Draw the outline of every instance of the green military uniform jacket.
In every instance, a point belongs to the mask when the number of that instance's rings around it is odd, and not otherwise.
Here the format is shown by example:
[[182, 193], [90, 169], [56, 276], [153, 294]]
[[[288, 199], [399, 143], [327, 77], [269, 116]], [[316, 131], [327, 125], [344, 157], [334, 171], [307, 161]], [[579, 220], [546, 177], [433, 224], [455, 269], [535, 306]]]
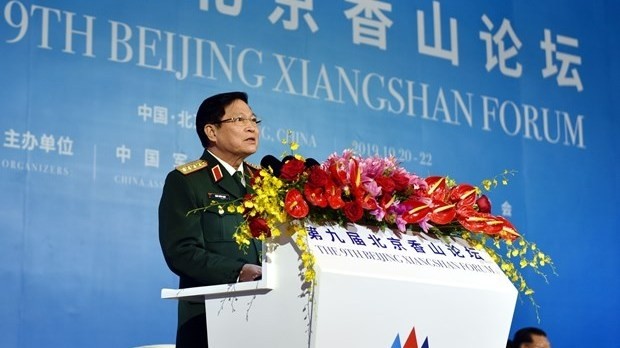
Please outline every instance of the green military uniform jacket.
[[[242, 251], [232, 237], [237, 227], [242, 221], [242, 215], [227, 212], [226, 206], [232, 201], [243, 197], [246, 192], [214, 157], [206, 149], [200, 160], [186, 164], [169, 173], [166, 179], [159, 207], [159, 238], [165, 260], [170, 269], [179, 276], [179, 287], [184, 288], [236, 282], [243, 265], [247, 263], [260, 265], [260, 251], [262, 247], [260, 241], [253, 240], [248, 249]], [[205, 315], [204, 303], [194, 303], [179, 301], [179, 328], [193, 318]], [[254, 169], [245, 163], [246, 184], [250, 182], [250, 175]], [[203, 212], [187, 215], [190, 210], [203, 207], [209, 207]], [[183, 335], [192, 335], [191, 331], [183, 330]]]

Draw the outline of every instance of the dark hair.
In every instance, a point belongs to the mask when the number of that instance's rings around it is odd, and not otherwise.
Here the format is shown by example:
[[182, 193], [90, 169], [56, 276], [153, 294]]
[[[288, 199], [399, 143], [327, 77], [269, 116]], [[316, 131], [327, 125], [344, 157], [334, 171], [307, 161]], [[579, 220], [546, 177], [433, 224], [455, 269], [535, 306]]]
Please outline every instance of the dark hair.
[[542, 330], [538, 328], [532, 327], [527, 327], [519, 330], [514, 334], [513, 342], [513, 347], [520, 348], [522, 343], [533, 343], [532, 335], [535, 335], [547, 337], [546, 333]]
[[225, 113], [225, 108], [231, 104], [236, 100], [240, 100], [248, 104], [248, 95], [244, 92], [228, 92], [211, 96], [202, 102], [196, 114], [196, 130], [199, 138], [204, 148], [207, 148], [210, 144], [210, 142], [204, 131], [205, 124], [216, 124], [222, 118]]

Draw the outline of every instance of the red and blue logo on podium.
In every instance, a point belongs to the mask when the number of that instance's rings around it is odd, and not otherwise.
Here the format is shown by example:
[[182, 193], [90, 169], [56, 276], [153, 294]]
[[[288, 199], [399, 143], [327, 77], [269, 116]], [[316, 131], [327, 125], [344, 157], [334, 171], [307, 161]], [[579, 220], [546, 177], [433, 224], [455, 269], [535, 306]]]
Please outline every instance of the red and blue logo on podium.
[[[418, 348], [418, 344], [417, 335], [416, 337], [415, 327], [413, 327], [409, 335], [404, 344], [401, 347], [400, 336], [398, 333], [391, 347], [392, 348]], [[429, 348], [428, 340], [428, 336], [424, 340], [423, 344], [419, 348]]]

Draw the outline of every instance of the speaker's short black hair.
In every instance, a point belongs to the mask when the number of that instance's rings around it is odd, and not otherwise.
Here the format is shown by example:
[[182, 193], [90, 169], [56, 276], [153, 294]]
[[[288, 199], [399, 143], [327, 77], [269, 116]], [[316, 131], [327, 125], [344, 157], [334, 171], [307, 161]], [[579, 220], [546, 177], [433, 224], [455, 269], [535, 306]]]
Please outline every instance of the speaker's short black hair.
[[240, 100], [248, 104], [248, 97], [246, 92], [228, 92], [211, 96], [204, 100], [201, 104], [196, 114], [196, 130], [199, 138], [204, 148], [207, 148], [210, 144], [210, 142], [204, 131], [205, 124], [215, 124], [220, 121], [225, 113], [225, 108], [231, 104], [236, 100]]
[[519, 330], [515, 332], [514, 337], [512, 341], [513, 347], [519, 348], [522, 343], [533, 343], [532, 335], [535, 335], [547, 337], [547, 334], [542, 330], [538, 328], [532, 327], [527, 327]]

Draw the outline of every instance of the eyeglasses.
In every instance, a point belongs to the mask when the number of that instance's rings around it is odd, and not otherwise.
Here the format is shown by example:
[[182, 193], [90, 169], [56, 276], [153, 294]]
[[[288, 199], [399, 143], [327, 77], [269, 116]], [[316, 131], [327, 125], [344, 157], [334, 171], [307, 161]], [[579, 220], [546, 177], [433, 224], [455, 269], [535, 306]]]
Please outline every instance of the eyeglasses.
[[216, 124], [229, 123], [234, 124], [249, 125], [258, 126], [261, 122], [262, 121], [255, 116], [257, 115], [253, 115], [250, 117], [240, 117], [242, 116], [225, 119], [215, 122], [213, 123]]

